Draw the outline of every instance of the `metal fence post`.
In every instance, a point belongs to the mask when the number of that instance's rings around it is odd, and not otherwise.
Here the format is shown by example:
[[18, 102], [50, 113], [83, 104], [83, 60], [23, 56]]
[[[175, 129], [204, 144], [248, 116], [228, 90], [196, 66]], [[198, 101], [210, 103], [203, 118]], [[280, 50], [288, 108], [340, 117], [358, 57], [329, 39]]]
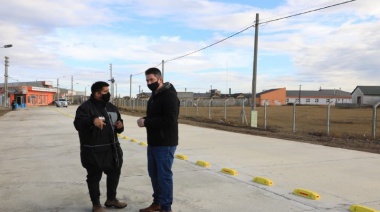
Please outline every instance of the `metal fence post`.
[[331, 104], [335, 101], [330, 102], [327, 106], [327, 124], [326, 122], [327, 130], [327, 137], [329, 137], [330, 129], [330, 108]]
[[376, 111], [378, 106], [380, 105], [380, 102], [376, 103], [373, 107], [373, 114], [372, 121], [373, 119], [372, 124], [372, 131], [373, 139], [377, 138], [376, 137], [376, 129], [377, 115]]
[[226, 99], [228, 100], [225, 100], [224, 105], [224, 118], [225, 122], [227, 119], [227, 113], [226, 109], [227, 105], [227, 101], [230, 99]]
[[264, 105], [264, 128], [266, 131], [267, 119], [267, 113], [265, 112], [267, 112], [266, 108], [267, 110], [267, 104], [269, 100], [265, 100]]
[[296, 125], [295, 121], [296, 123], [296, 104], [298, 101], [297, 99], [294, 103], [293, 101], [293, 133], [296, 132], [296, 128], [295, 123]]
[[244, 124], [244, 121], [248, 126], [248, 124], [245, 112], [245, 107], [244, 109], [245, 102], [249, 99], [244, 99], [242, 103], [242, 111], [241, 112], [242, 124]]
[[210, 99], [209, 102], [209, 119], [211, 119], [211, 105], [212, 99]]
[[187, 100], [183, 100], [183, 101], [185, 105], [186, 117], [188, 115], [187, 110]]
[[195, 100], [197, 101], [196, 106], [197, 114], [196, 114], [198, 117], [198, 109], [199, 103], [199, 99]]

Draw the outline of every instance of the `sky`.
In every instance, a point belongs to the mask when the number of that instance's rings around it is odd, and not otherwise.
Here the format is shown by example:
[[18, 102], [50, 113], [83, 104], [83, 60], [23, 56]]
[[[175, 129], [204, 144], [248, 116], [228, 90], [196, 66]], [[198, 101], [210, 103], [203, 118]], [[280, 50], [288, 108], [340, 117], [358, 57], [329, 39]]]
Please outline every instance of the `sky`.
[[[299, 90], [338, 89], [351, 92], [359, 85], [380, 85], [380, 58], [380, 1], [368, 0], [358, 0], [326, 9], [267, 23], [265, 22], [347, 1], [348, 0], [316, 0], [312, 1], [298, 0], [165, 0], [158, 1], [148, 0], [32, 0], [0, 0], [0, 47], [11, 43], [13, 48], [0, 48], [1, 67], [4, 67], [4, 56], [8, 56], [10, 61], [8, 82], [42, 81], [52, 81], [55, 88], [58, 78], [60, 87], [70, 89], [72, 77], [74, 90], [89, 91], [91, 84], [97, 81], [108, 81], [111, 77], [110, 64], [112, 64], [112, 75], [115, 80], [114, 96], [134, 96], [140, 91], [149, 91], [146, 85], [144, 71], [152, 66], [162, 69], [162, 61], [169, 61], [164, 63], [164, 80], [173, 84], [178, 91], [206, 93], [211, 89], [217, 89], [224, 93], [252, 93], [253, 64], [255, 30], [254, 25], [256, 14], [259, 14], [257, 75], [256, 91], [260, 92], [265, 90], [284, 87], [288, 90]], [[206, 49], [176, 60], [172, 60], [210, 45], [249, 27], [248, 29], [226, 40]], [[4, 82], [4, 74], [0, 74], [0, 82]]]

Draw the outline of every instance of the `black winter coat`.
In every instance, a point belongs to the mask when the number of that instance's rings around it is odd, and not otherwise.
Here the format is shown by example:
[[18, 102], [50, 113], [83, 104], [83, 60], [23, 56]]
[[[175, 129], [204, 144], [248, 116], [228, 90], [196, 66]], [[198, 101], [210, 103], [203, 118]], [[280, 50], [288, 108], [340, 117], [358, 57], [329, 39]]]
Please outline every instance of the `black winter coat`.
[[[79, 135], [81, 150], [81, 160], [83, 168], [106, 170], [120, 168], [123, 162], [122, 157], [123, 153], [120, 147], [120, 144], [118, 140], [117, 133], [120, 133], [124, 131], [124, 127], [120, 129], [115, 129], [114, 124], [118, 120], [123, 122], [123, 121], [117, 107], [110, 103], [104, 103], [96, 100], [92, 97], [77, 108], [74, 125]], [[104, 117], [106, 125], [104, 126], [102, 130], [96, 127], [93, 122], [95, 118], [99, 118], [100, 117]]]
[[173, 85], [167, 82], [157, 93], [153, 92], [148, 102], [146, 115], [144, 123], [147, 131], [147, 141], [149, 146], [178, 146], [178, 119], [180, 102], [177, 96], [177, 93]]

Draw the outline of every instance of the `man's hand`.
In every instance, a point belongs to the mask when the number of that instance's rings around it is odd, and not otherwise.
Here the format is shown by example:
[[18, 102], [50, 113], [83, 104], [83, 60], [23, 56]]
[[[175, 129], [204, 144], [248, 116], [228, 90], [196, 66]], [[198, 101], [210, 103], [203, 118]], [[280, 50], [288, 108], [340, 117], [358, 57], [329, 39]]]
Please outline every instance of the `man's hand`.
[[145, 119], [143, 118], [141, 118], [137, 120], [137, 125], [140, 127], [144, 127], [145, 126], [144, 123]]
[[93, 122], [95, 126], [102, 130], [103, 128], [103, 126], [107, 125], [105, 124], [107, 123], [103, 122], [104, 121], [98, 118], [95, 118]]
[[115, 125], [117, 129], [121, 129], [123, 127], [123, 123], [121, 121], [117, 121]]

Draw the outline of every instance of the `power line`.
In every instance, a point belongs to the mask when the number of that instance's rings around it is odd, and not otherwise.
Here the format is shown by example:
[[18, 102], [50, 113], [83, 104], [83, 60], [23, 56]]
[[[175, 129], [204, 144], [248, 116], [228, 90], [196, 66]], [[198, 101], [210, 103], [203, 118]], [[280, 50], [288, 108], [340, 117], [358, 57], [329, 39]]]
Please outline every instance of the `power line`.
[[168, 62], [176, 60], [187, 56], [198, 52], [208, 48], [224, 41], [241, 33], [247, 30], [253, 26], [255, 25], [250, 25], [252, 26], [249, 26], [244, 29], [229, 36], [225, 38], [214, 43], [200, 49], [192, 52], [175, 58], [165, 61], [166, 62]]
[[267, 20], [276, 19], [274, 18], [286, 16], [297, 13], [302, 12], [300, 11], [311, 10], [313, 8], [317, 8], [322, 7], [326, 5], [332, 4], [334, 1], [336, 2], [341, 0], [325, 0], [325, 3], [323, 3], [315, 5], [306, 6], [296, 10], [287, 12], [285, 13], [279, 14], [266, 18], [260, 19], [260, 21], [265, 22]]
[[[309, 10], [304, 12], [298, 13], [291, 15], [275, 19], [274, 19], [260, 23], [257, 24], [261, 25], [268, 24], [268, 23], [277, 21], [293, 17], [303, 15], [309, 13], [314, 12], [341, 5], [349, 3], [356, 1], [357, 0], [351, 0], [347, 1], [319, 8], [313, 10]], [[170, 59], [165, 61], [165, 62], [169, 62], [183, 58], [201, 51], [211, 47], [222, 42], [226, 41], [226, 40], [235, 36], [255, 26], [256, 23], [253, 24], [223, 39], [209, 45], [200, 49], [194, 51], [181, 56]], [[156, 67], [162, 64], [163, 63], [161, 63], [156, 66]]]
[[309, 13], [314, 12], [325, 9], [341, 5], [353, 2], [353, 1], [357, 1], [355, 0], [349, 0], [351, 1], [347, 1], [339, 3], [336, 4], [323, 7], [312, 10], [307, 11], [299, 13], [292, 15], [287, 16], [280, 18], [275, 19], [260, 23], [258, 24], [265, 24], [276, 21], [289, 18], [293, 17], [298, 16]]

